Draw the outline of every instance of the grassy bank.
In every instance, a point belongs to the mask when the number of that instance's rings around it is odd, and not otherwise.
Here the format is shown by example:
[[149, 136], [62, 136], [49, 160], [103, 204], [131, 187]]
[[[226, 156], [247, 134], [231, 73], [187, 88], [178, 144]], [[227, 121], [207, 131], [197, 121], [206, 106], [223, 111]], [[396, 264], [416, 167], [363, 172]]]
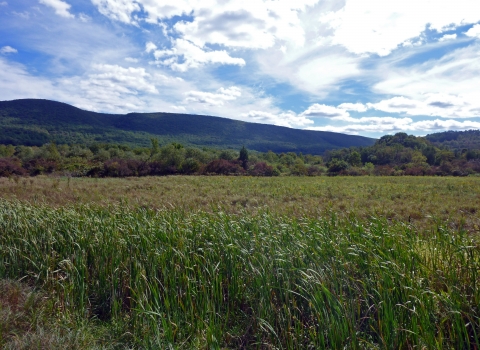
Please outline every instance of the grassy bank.
[[[480, 252], [474, 233], [430, 218], [429, 229], [417, 230], [414, 225], [381, 217], [346, 214], [338, 216], [335, 210], [326, 210], [321, 218], [273, 213], [260, 210], [236, 213], [223, 211], [174, 208], [157, 210], [121, 205], [68, 205], [55, 207], [45, 204], [30, 204], [13, 200], [0, 200], [0, 279], [23, 279], [23, 283], [40, 288], [51, 303], [47, 310], [69, 330], [81, 327], [110, 330], [106, 332], [98, 331], [85, 347], [190, 348], [389, 348], [474, 348], [480, 345], [479, 276]], [[12, 335], [1, 328], [1, 338], [5, 345], [12, 341]], [[299, 186], [293, 179], [286, 182], [286, 186]], [[262, 184], [252, 179], [253, 191]], [[377, 193], [382, 193], [382, 187], [377, 183]], [[410, 196], [421, 196], [411, 190]], [[280, 187], [277, 193], [286, 193]], [[276, 194], [270, 188], [266, 193]], [[195, 177], [190, 185], [195, 186]]]

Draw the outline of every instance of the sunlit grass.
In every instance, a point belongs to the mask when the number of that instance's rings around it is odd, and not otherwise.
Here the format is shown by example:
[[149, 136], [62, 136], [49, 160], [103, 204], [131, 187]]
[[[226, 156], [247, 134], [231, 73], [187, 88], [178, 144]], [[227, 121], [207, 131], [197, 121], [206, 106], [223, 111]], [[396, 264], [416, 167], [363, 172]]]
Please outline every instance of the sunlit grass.
[[[203, 210], [182, 206], [157, 210], [143, 206], [79, 204], [55, 207], [45, 204], [29, 204], [12, 200], [0, 200], [0, 278], [19, 279], [39, 287], [54, 300], [57, 312], [82, 320], [96, 320], [115, 328], [119, 344], [140, 348], [281, 348], [286, 349], [359, 348], [479, 348], [479, 276], [480, 252], [474, 234], [459, 226], [453, 227], [438, 219], [430, 218], [428, 229], [419, 230], [412, 223], [390, 220], [384, 216], [360, 215], [353, 212], [337, 215], [338, 210], [324, 209], [322, 217], [292, 215], [262, 209], [226, 212], [221, 204]], [[304, 198], [308, 196], [293, 180], [285, 184], [298, 191], [282, 190], [278, 184], [251, 180], [253, 195], [268, 194], [276, 186], [280, 197], [288, 193]], [[209, 186], [217, 188], [232, 179], [225, 178]], [[384, 193], [379, 184], [372, 193]], [[192, 179], [189, 189], [195, 188], [196, 177]], [[330, 182], [331, 192], [335, 189], [338, 183]], [[420, 195], [407, 188], [413, 197]], [[197, 190], [209, 192], [208, 186]]]
[[0, 198], [25, 200], [34, 203], [45, 203], [56, 207], [81, 203], [85, 204], [94, 203], [104, 206], [121, 203], [130, 206], [142, 206], [153, 209], [172, 208], [181, 208], [188, 211], [195, 210], [211, 211], [220, 209], [225, 212], [237, 214], [244, 212], [252, 214], [267, 210], [273, 213], [297, 217], [322, 217], [326, 211], [334, 211], [340, 216], [349, 215], [350, 211], [362, 218], [367, 218], [373, 215], [413, 223], [421, 230], [429, 227], [433, 219], [439, 219], [456, 230], [461, 225], [470, 232], [478, 232], [480, 224], [478, 212], [480, 205], [480, 178], [426, 177], [284, 177], [268, 178], [209, 176], [173, 176], [165, 177], [131, 178], [121, 179], [60, 178], [41, 177], [31, 178], [0, 178]]

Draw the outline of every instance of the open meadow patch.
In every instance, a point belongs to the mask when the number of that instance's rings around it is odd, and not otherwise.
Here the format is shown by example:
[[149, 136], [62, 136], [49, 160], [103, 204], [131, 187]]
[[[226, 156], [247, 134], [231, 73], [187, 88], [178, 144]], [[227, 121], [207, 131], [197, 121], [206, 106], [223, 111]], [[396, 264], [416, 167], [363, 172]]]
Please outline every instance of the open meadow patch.
[[[2, 294], [14, 296], [0, 299], [2, 312], [19, 324], [15, 329], [4, 324], [0, 328], [0, 346], [16, 348], [50, 334], [49, 342], [78, 341], [82, 348], [233, 348], [284, 349], [359, 348], [477, 348], [480, 344], [479, 275], [480, 253], [478, 242], [477, 212], [478, 202], [476, 179], [419, 179], [355, 178], [329, 178], [313, 180], [306, 178], [263, 179], [222, 177], [178, 177], [153, 179], [150, 189], [140, 189], [149, 182], [136, 180], [36, 179], [23, 185], [23, 179], [1, 183], [5, 199], [0, 199], [0, 271]], [[408, 206], [424, 208], [418, 218], [385, 214]], [[66, 202], [49, 203], [49, 193], [64, 189]], [[432, 188], [431, 197], [445, 194], [445, 200], [434, 205], [420, 189]], [[243, 194], [248, 201], [245, 205], [231, 204], [231, 199]], [[151, 197], [131, 194], [130, 188], [150, 192]], [[361, 210], [365, 203], [376, 203], [372, 210]], [[93, 200], [95, 189], [100, 193], [101, 200]], [[68, 199], [68, 194], [75, 190], [78, 198]], [[42, 198], [39, 180], [47, 192]], [[317, 209], [311, 203], [327, 203]], [[21, 185], [32, 189], [22, 194]], [[463, 193], [466, 201], [454, 200]], [[204, 196], [206, 203], [195, 201]]]

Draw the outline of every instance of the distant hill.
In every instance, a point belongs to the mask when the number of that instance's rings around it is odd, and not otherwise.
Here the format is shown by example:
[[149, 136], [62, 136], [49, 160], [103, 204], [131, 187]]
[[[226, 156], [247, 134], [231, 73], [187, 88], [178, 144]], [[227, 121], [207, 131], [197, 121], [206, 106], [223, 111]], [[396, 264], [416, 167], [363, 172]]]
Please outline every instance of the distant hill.
[[430, 134], [426, 136], [426, 139], [433, 143], [436, 147], [446, 147], [453, 150], [459, 150], [466, 149], [470, 150], [475, 149], [480, 149], [480, 130], [469, 130], [465, 131], [449, 131], [437, 133]]
[[249, 149], [265, 152], [269, 150], [276, 152], [300, 152], [314, 154], [319, 154], [327, 150], [356, 146], [369, 146], [375, 143], [375, 139], [331, 132], [301, 130], [277, 126], [245, 122], [210, 116], [167, 113], [148, 113], [108, 114], [85, 111], [67, 104], [48, 100], [30, 99], [8, 101], [0, 101], [0, 144], [27, 145], [41, 145], [51, 141], [59, 143], [117, 143], [141, 146], [148, 146], [152, 137], [157, 138], [162, 145], [173, 141], [196, 147], [231, 148], [237, 149], [244, 145]]

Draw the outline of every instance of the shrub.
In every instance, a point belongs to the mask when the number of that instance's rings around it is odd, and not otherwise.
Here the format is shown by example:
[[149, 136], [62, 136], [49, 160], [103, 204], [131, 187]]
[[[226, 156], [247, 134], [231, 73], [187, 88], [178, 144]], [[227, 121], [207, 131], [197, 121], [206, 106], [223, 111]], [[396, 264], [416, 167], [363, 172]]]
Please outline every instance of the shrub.
[[24, 175], [26, 174], [26, 170], [22, 168], [19, 160], [18, 159], [6, 158], [0, 158], [0, 177], [8, 177], [14, 175]]
[[274, 174], [274, 169], [272, 166], [268, 165], [264, 162], [258, 162], [250, 169], [248, 173], [253, 176], [273, 176]]
[[216, 159], [207, 164], [205, 168], [205, 173], [221, 174], [225, 175], [234, 174], [244, 174], [245, 170], [241, 166], [241, 161], [231, 161], [220, 159]]
[[31, 160], [24, 165], [24, 167], [28, 172], [32, 176], [44, 174], [48, 174], [52, 173], [56, 170], [58, 169], [58, 165], [57, 161], [53, 160], [49, 160], [41, 158], [37, 159], [35, 159]]
[[384, 166], [376, 166], [374, 170], [374, 174], [378, 176], [390, 176], [394, 174], [395, 170], [393, 167], [386, 165], [382, 165]]
[[331, 174], [337, 174], [344, 170], [345, 170], [349, 167], [348, 163], [343, 160], [335, 159], [333, 159], [327, 164], [328, 168], [328, 172]]

